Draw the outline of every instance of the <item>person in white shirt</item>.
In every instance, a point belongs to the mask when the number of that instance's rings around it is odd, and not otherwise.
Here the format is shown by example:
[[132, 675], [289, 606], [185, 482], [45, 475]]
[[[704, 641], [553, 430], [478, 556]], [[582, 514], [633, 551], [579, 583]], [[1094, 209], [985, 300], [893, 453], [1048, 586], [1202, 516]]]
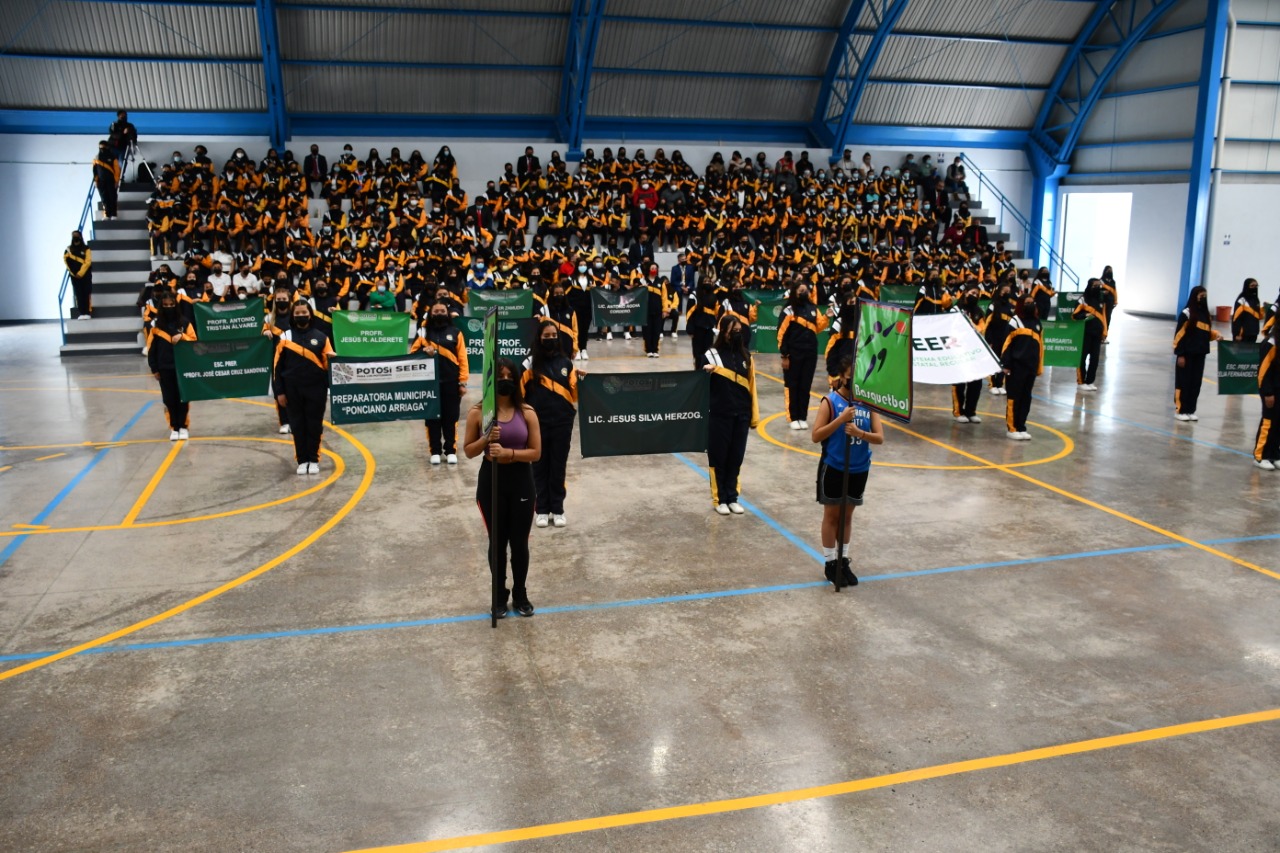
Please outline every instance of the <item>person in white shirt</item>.
[[220, 300], [226, 293], [228, 288], [232, 285], [232, 278], [224, 272], [222, 263], [215, 260], [212, 266], [212, 270], [206, 282], [212, 287], [214, 293]]
[[234, 277], [234, 285], [237, 291], [243, 290], [249, 298], [255, 297], [259, 294], [261, 283], [258, 277], [253, 273], [248, 265], [242, 265]]

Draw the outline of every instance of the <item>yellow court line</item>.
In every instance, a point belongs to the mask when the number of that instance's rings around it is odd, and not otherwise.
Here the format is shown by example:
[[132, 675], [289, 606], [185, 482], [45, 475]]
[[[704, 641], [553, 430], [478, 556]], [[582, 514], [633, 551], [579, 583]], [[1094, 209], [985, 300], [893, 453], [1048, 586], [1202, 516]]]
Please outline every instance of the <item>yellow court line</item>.
[[[216, 513], [172, 519], [138, 522], [131, 525], [124, 524], [53, 528], [34, 531], [29, 531], [27, 535], [46, 534], [99, 532], [163, 527], [205, 522], [260, 511], [299, 500], [323, 490], [337, 481], [345, 473], [345, 463], [341, 456], [323, 446], [320, 452], [333, 461], [335, 470], [326, 479], [300, 492], [267, 502]], [[204, 437], [187, 441], [253, 441], [288, 444], [292, 444], [292, 440], [260, 437], [237, 437], [231, 438]], [[11, 532], [0, 531], [0, 538], [19, 535]]]
[[8, 465], [6, 466], [0, 467], [0, 472], [11, 470], [13, 466], [12, 465]]
[[81, 442], [43, 445], [0, 445], [0, 452], [72, 448], [106, 449], [131, 445], [142, 444], [165, 443], [169, 439], [136, 439], [129, 440], [98, 442], [87, 441]]
[[59, 453], [53, 454], [36, 458], [32, 461], [40, 462], [63, 457], [67, 455], [64, 451]]
[[213, 589], [156, 615], [73, 647], [23, 664], [0, 673], [0, 682], [128, 636], [177, 616], [218, 597], [270, 571], [308, 548], [329, 532], [350, 513], [363, 498], [371, 486], [376, 468], [375, 459], [366, 447], [344, 430], [326, 422], [326, 425], [353, 446], [362, 456], [365, 466], [365, 472], [351, 497], [325, 522], [300, 542], [281, 554], [256, 568]]
[[938, 765], [828, 785], [789, 790], [767, 794], [663, 808], [429, 841], [361, 849], [349, 853], [429, 853], [552, 837], [695, 817], [729, 813], [880, 789], [893, 786], [1040, 761], [1183, 736], [1280, 720], [1280, 708], [1258, 712], [1205, 720], [1060, 744], [1052, 746]]
[[163, 461], [123, 520], [121, 527], [126, 528], [131, 527], [139, 514], [158, 486], [161, 480], [172, 464], [186, 441], [176, 441], [173, 445]]

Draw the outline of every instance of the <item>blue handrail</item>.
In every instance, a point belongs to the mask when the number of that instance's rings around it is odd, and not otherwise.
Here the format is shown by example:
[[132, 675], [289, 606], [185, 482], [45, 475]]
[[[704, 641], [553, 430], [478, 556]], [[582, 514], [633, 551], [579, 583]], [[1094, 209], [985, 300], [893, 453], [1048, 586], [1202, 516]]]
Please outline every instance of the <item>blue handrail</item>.
[[[94, 222], [92, 215], [94, 198], [96, 191], [96, 183], [91, 179], [90, 186], [87, 194], [77, 230], [79, 230], [85, 238], [86, 244], [90, 242], [94, 236], [91, 228], [90, 234], [85, 235], [86, 223], [90, 225]], [[63, 345], [65, 346], [67, 341], [66, 332], [66, 313], [64, 309], [64, 303], [70, 280], [70, 272], [65, 270], [58, 294], [58, 311]]]
[[[1025, 250], [1034, 236], [1048, 256], [1050, 269], [1057, 267], [1060, 290], [1079, 291], [1079, 275], [1066, 264], [1063, 258], [1043, 236], [1033, 229], [1029, 221], [1008, 199], [967, 155], [961, 153], [961, 158], [966, 167], [966, 174], [976, 175], [980, 186], [993, 194], [1000, 204], [1001, 217], [1000, 221], [1003, 226], [1003, 214], [1006, 210], [1023, 230], [1024, 237], [1023, 246]], [[1065, 286], [1065, 282], [1070, 282], [1070, 287]]]

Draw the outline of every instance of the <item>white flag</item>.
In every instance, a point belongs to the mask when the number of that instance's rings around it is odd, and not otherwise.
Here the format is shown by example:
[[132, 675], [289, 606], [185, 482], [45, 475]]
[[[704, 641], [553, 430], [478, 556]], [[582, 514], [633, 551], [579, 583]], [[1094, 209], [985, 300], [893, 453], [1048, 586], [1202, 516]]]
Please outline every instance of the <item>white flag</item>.
[[912, 324], [912, 359], [913, 381], [926, 384], [953, 384], [981, 379], [1000, 371], [1002, 367], [986, 342], [966, 317], [957, 310], [946, 314], [914, 316]]

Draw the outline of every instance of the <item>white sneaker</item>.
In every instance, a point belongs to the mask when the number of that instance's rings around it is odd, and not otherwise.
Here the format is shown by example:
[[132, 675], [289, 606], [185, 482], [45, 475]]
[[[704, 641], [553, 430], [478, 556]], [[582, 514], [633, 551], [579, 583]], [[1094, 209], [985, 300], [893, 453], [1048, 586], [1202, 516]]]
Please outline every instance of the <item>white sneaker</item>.
[[974, 424], [981, 423], [981, 418], [976, 415], [968, 417], [969, 423]]
[[189, 440], [189, 432], [187, 428], [183, 428], [178, 430], [179, 440]]
[[631, 340], [632, 336], [630, 332], [628, 331], [624, 331], [624, 339], [627, 340]]
[[800, 421], [791, 421], [790, 424], [790, 430], [801, 430]]
[[1190, 413], [1192, 414], [1187, 415], [1187, 420], [1194, 422], [1199, 420], [1198, 415], [1194, 413]]
[[1097, 386], [1091, 383], [1083, 385], [1083, 390], [1094, 392], [1098, 390]]
[[278, 428], [278, 433], [283, 435], [292, 433], [289, 424], [283, 424]]
[[589, 354], [585, 349], [580, 352], [581, 360], [589, 360]]
[[180, 440], [181, 436], [179, 430], [172, 430], [169, 439], [171, 441], [176, 441]]
[[799, 421], [800, 429], [804, 430], [805, 429], [809, 429], [809, 425], [806, 419]]
[[1255, 460], [1253, 465], [1263, 470], [1276, 470], [1276, 466], [1269, 460], [1263, 459], [1261, 460]]
[[1018, 434], [1019, 440], [1024, 441], [1029, 441], [1033, 438], [1030, 433], [1026, 431], [1023, 431]]
[[613, 339], [613, 334], [610, 330], [606, 334], [606, 341], [612, 341]]
[[731, 512], [727, 504], [720, 504], [715, 507], [715, 512], [720, 515], [725, 516], [729, 515]]
[[78, 319], [83, 321], [87, 321], [91, 320], [91, 315], [87, 314], [80, 314]]
[[458, 458], [455, 453], [451, 453], [446, 455], [445, 459], [446, 463], [450, 465], [454, 465], [458, 464]]
[[546, 514], [536, 514], [535, 519], [535, 526], [538, 528], [544, 528], [548, 527], [549, 521], [549, 516]]
[[320, 465], [316, 462], [310, 462], [307, 467], [308, 469], [307, 473], [314, 475], [320, 473]]
[[306, 475], [308, 472], [308, 464], [304, 462], [299, 464], [296, 473], [299, 475]]
[[968, 423], [971, 421], [967, 416], [961, 415], [954, 418], [956, 423]]
[[567, 524], [564, 514], [552, 514], [552, 523], [555, 528], [564, 528]]
[[1182, 421], [1187, 421], [1191, 420], [1191, 416], [1186, 414], [1180, 413], [1174, 413], [1175, 420]]
[[441, 455], [437, 454], [433, 454], [430, 458], [430, 464], [435, 465], [440, 465], [442, 461]]
[[740, 504], [736, 502], [731, 502], [728, 506], [729, 511], [734, 514], [744, 514], [745, 510]]
[[584, 356], [584, 352], [580, 351], [575, 355], [574, 361], [579, 361], [583, 360]]

